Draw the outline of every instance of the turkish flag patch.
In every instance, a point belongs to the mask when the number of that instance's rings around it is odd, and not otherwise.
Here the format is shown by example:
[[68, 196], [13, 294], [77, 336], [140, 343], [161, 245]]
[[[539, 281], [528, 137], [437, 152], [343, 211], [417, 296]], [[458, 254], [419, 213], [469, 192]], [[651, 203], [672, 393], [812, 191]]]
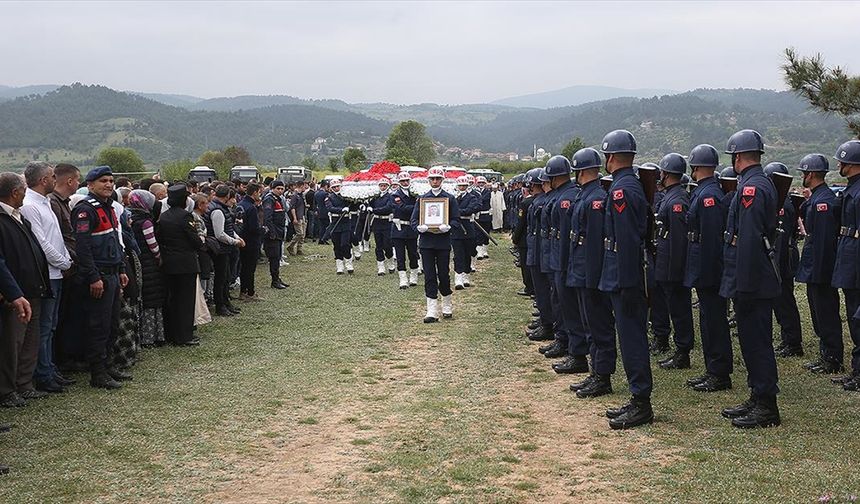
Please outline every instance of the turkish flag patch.
[[826, 203], [821, 203], [817, 204], [816, 208], [818, 212], [826, 212], [828, 209], [828, 204]]
[[673, 207], [673, 212], [676, 213], [681, 213], [683, 210], [682, 204], [674, 204]]
[[756, 191], [756, 187], [754, 186], [745, 186], [743, 189], [743, 196], [751, 196], [749, 197], [755, 196]]
[[703, 203], [704, 207], [711, 207], [715, 206], [715, 198], [711, 197], [707, 197], [709, 198], [704, 198]]
[[570, 201], [568, 200], [562, 200], [560, 203], [560, 207], [564, 209], [568, 209], [570, 206]]
[[780, 216], [784, 216], [785, 213], [785, 209], [783, 208], [782, 207], [779, 211], [778, 215]]
[[624, 198], [624, 194], [622, 189], [617, 189], [619, 190], [614, 190], [612, 194], [613, 198], [613, 200], [619, 200]]
[[592, 203], [592, 209], [595, 210], [601, 210], [603, 207], [603, 201], [601, 200], [594, 200]]

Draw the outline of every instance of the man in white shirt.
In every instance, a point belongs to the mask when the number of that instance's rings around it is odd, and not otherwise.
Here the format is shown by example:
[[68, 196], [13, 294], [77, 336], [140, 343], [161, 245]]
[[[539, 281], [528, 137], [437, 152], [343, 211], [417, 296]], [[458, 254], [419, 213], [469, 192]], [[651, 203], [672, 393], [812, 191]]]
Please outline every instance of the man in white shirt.
[[57, 217], [53, 211], [47, 196], [54, 188], [56, 181], [53, 166], [45, 162], [29, 162], [24, 171], [24, 177], [28, 187], [20, 213], [31, 225], [32, 231], [47, 259], [51, 290], [54, 297], [43, 299], [39, 322], [40, 330], [40, 342], [38, 360], [34, 376], [35, 389], [45, 392], [60, 393], [64, 391], [63, 385], [71, 385], [71, 381], [60, 375], [52, 360], [53, 352], [53, 334], [56, 329], [62, 288], [63, 271], [68, 270], [72, 264], [70, 255], [65, 245]]

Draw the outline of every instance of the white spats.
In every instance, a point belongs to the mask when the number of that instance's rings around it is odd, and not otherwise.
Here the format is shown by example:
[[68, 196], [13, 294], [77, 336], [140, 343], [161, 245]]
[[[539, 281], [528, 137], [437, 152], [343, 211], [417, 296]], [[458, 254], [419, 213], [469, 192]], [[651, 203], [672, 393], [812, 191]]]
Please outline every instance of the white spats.
[[437, 322], [439, 317], [438, 314], [438, 300], [434, 298], [426, 298], [426, 313], [423, 322], [428, 323]]
[[354, 272], [353, 261], [353, 260], [354, 259], [350, 258], [345, 260], [345, 267], [348, 274], [352, 274]]
[[402, 289], [407, 289], [409, 285], [407, 273], [406, 271], [400, 271], [398, 272], [399, 278], [399, 288]]
[[465, 274], [457, 273], [455, 273], [455, 290], [462, 290], [464, 287], [464, 278]]
[[340, 275], [344, 273], [344, 261], [340, 259], [336, 259], [336, 273]]
[[416, 286], [418, 283], [418, 270], [414, 269], [410, 271], [409, 280], [409, 285], [412, 286]]
[[452, 318], [453, 312], [452, 295], [442, 296], [442, 314], [443, 318]]
[[377, 274], [380, 276], [384, 276], [386, 273], [386, 269], [385, 262], [383, 261], [377, 261]]

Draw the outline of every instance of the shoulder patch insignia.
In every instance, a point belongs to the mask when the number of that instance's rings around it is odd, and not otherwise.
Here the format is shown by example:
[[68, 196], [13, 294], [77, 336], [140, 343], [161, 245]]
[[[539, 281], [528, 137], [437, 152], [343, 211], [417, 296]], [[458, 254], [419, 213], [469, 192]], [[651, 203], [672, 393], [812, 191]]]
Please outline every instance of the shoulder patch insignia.
[[756, 191], [756, 187], [754, 186], [744, 186], [743, 189], [742, 195], [745, 196], [755, 196]]
[[568, 200], [561, 200], [560, 203], [560, 208], [567, 209], [570, 207], [570, 201]]
[[603, 207], [603, 200], [594, 200], [592, 203], [592, 207], [590, 207], [594, 210], [601, 210]]
[[614, 190], [612, 194], [613, 200], [619, 200], [624, 198], [624, 196], [623, 189], [617, 189], [619, 190]]
[[715, 198], [711, 197], [709, 197], [703, 199], [703, 206], [706, 207], [711, 207], [715, 206]]
[[779, 216], [781, 217], [785, 215], [785, 209], [783, 208], [781, 208], [778, 213]]
[[82, 212], [79, 213], [78, 216], [79, 219], [84, 219], [88, 217], [88, 215], [87, 213], [82, 211]]
[[817, 204], [816, 208], [818, 212], [826, 212], [828, 209], [828, 204], [826, 203], [821, 203]]
[[676, 213], [681, 213], [683, 210], [682, 204], [678, 203], [677, 203], [673, 205], [673, 212]]

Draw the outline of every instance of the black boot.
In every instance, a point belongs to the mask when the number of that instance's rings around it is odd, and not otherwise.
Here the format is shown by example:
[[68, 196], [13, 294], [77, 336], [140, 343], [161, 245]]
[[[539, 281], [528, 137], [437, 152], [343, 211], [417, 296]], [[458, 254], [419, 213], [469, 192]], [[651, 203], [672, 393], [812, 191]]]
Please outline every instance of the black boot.
[[544, 357], [549, 358], [559, 358], [567, 356], [568, 342], [566, 341], [556, 340], [551, 348], [547, 349], [544, 353]]
[[103, 371], [101, 372], [94, 372], [91, 377], [90, 385], [95, 388], [102, 388], [110, 390], [117, 389], [121, 388], [122, 386], [119, 382], [114, 380], [107, 372]]
[[529, 331], [533, 331], [537, 329], [541, 325], [539, 320], [535, 319], [530, 322], [527, 326], [527, 330]]
[[705, 381], [692, 386], [693, 390], [700, 392], [714, 392], [724, 390], [732, 389], [732, 382], [729, 376], [721, 377], [713, 375], [709, 375]]
[[110, 377], [117, 381], [130, 381], [134, 378], [130, 373], [114, 368], [110, 368], [107, 372]]
[[844, 382], [842, 386], [845, 391], [860, 391], [860, 374]]
[[215, 315], [219, 316], [230, 317], [234, 316], [234, 313], [225, 307], [217, 307], [215, 311]]
[[659, 355], [668, 352], [670, 348], [668, 341], [668, 337], [659, 336], [655, 336], [650, 345], [649, 349], [652, 355]]
[[710, 373], [705, 373], [705, 374], [691, 378], [687, 380], [686, 379], [686, 384], [688, 387], [692, 387], [705, 381], [710, 377]]
[[828, 359], [822, 358], [820, 365], [814, 368], [810, 369], [811, 372], [817, 374], [833, 374], [840, 373], [844, 372], [844, 367], [841, 363], [833, 361]]
[[271, 288], [280, 290], [286, 288], [286, 286], [279, 281], [281, 280], [273, 280], [271, 284]]
[[586, 386], [581, 388], [576, 393], [576, 397], [581, 398], [598, 397], [604, 395], [610, 394], [613, 392], [609, 375], [595, 375], [594, 379]]
[[576, 392], [588, 386], [592, 381], [596, 379], [596, 375], [592, 373], [583, 380], [579, 382], [575, 382], [569, 385], [569, 389], [574, 392]]
[[587, 358], [588, 357], [580, 355], [578, 356], [569, 356], [562, 362], [554, 364], [552, 367], [555, 372], [561, 374], [568, 374], [587, 373], [589, 369]]
[[653, 422], [654, 416], [651, 404], [649, 398], [640, 398], [636, 396], [632, 397], [628, 408], [621, 414], [609, 420], [609, 425], [613, 430], [628, 429]]
[[799, 346], [795, 347], [791, 346], [781, 345], [775, 349], [775, 355], [782, 358], [803, 356], [804, 352], [803, 348]]
[[552, 329], [542, 326], [537, 329], [527, 334], [528, 339], [532, 341], [548, 341], [554, 339], [554, 333]]
[[779, 426], [781, 422], [775, 395], [772, 397], [764, 397], [758, 398], [754, 407], [745, 415], [732, 419], [732, 425], [739, 428], [749, 428]]
[[676, 369], [690, 369], [690, 361], [689, 352], [677, 350], [670, 359], [660, 362], [660, 367], [667, 370]]
[[723, 409], [721, 413], [723, 417], [731, 419], [737, 418], [745, 415], [751, 411], [754, 407], [756, 405], [757, 399], [752, 393], [749, 398], [741, 404]]

